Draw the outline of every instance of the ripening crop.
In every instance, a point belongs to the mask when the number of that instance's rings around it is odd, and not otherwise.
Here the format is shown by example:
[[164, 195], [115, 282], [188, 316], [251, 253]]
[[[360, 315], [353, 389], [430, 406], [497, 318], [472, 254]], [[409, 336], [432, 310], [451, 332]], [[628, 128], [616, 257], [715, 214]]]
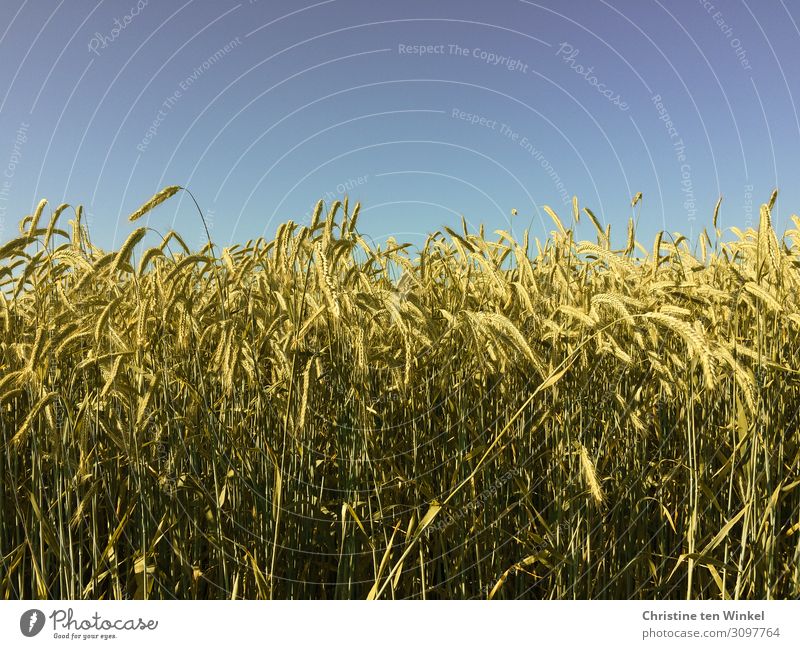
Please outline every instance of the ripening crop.
[[[0, 585], [3, 598], [642, 598], [795, 598], [800, 596], [800, 218], [780, 239], [770, 224], [775, 194], [761, 209], [758, 229], [718, 229], [719, 206], [697, 242], [663, 232], [647, 248], [637, 243], [632, 220], [623, 247], [577, 199], [568, 224], [547, 208], [555, 228], [545, 242], [501, 232], [439, 230], [416, 248], [404, 242], [368, 243], [358, 229], [358, 205], [318, 203], [310, 222], [281, 224], [274, 239], [191, 251], [176, 231], [161, 237], [140, 226], [113, 252], [93, 247], [79, 209], [61, 205], [46, 217], [46, 201], [20, 223], [20, 236], [0, 247]], [[180, 190], [170, 186], [131, 216], [136, 221]], [[597, 231], [590, 242], [575, 237], [589, 226]]]

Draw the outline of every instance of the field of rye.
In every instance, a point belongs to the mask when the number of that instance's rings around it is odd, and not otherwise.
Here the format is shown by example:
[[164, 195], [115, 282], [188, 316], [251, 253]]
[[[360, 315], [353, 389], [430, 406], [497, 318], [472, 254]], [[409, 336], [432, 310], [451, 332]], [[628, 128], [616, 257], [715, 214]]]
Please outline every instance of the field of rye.
[[[618, 242], [587, 208], [553, 218], [553, 233], [543, 242], [507, 233], [442, 229], [416, 249], [402, 242], [368, 243], [358, 231], [358, 206], [318, 204], [310, 224], [284, 223], [273, 239], [191, 251], [178, 234], [137, 227], [117, 251], [94, 248], [78, 208], [40, 206], [20, 223], [20, 237], [0, 246], [0, 591], [3, 598], [542, 598], [797, 598], [800, 594], [800, 219], [781, 237], [770, 224], [775, 194], [761, 208], [758, 230], [720, 229], [718, 202], [711, 229], [694, 241], [665, 233], [645, 247], [636, 242], [634, 220]], [[181, 190], [169, 186], [130, 217], [135, 221]], [[594, 230], [592, 242], [576, 240], [577, 222]]]

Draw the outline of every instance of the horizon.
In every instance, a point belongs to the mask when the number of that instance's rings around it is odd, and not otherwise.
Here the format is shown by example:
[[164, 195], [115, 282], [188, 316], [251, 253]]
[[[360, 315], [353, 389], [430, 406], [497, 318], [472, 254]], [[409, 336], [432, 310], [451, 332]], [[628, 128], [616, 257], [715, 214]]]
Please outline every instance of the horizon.
[[[780, 63], [798, 55], [798, 11], [785, 5], [693, 2], [678, 6], [585, 0], [573, 3], [510, 1], [489, 7], [452, 2], [392, 4], [329, 0], [304, 4], [190, 0], [177, 6], [130, 0], [78, 8], [18, 2], [2, 6], [7, 27], [0, 37], [5, 92], [0, 100], [0, 243], [14, 237], [17, 224], [43, 197], [52, 203], [82, 204], [100, 247], [118, 247], [131, 231], [125, 218], [162, 187], [176, 183], [193, 190], [220, 247], [274, 233], [280, 222], [306, 219], [317, 200], [349, 199], [362, 204], [362, 229], [379, 241], [391, 236], [417, 242], [440, 227], [485, 224], [488, 231], [531, 227], [531, 236], [546, 237], [551, 225], [541, 206], [548, 205], [564, 217], [574, 196], [624, 237], [631, 197], [641, 191], [644, 197], [637, 239], [652, 240], [658, 230], [680, 232], [693, 240], [709, 225], [717, 198], [723, 196], [721, 224], [745, 228], [758, 221], [758, 208], [776, 187], [782, 189], [775, 211], [775, 230], [791, 228], [790, 214], [800, 208], [800, 193], [780, 170], [796, 166], [800, 129], [794, 98], [799, 72]], [[194, 206], [180, 197], [151, 215], [153, 227], [181, 231], [199, 248], [206, 237], [193, 216]]]

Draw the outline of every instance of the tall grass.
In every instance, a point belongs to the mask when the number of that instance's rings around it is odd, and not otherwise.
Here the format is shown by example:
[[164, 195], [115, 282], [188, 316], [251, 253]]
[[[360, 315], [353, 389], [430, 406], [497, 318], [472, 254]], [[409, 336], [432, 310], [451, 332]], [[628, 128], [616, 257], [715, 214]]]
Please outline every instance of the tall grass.
[[[702, 233], [698, 243], [660, 233], [650, 251], [636, 242], [633, 222], [623, 248], [587, 209], [581, 214], [596, 226], [595, 241], [576, 241], [577, 205], [567, 226], [551, 211], [555, 227], [548, 241], [515, 240], [508, 232], [435, 231], [417, 251], [403, 243], [370, 244], [358, 233], [358, 206], [318, 204], [310, 225], [284, 223], [273, 241], [258, 239], [220, 251], [211, 245], [194, 252], [172, 231], [155, 247], [141, 249], [146, 229], [136, 229], [117, 252], [93, 247], [78, 208], [66, 231], [60, 225], [70, 210], [61, 205], [46, 224], [44, 202], [20, 225], [20, 237], [0, 247], [0, 591], [5, 598], [782, 598], [800, 596], [800, 455], [797, 432], [800, 403], [800, 220], [779, 240], [770, 224], [775, 195], [762, 209], [758, 230]], [[179, 190], [169, 187], [133, 215], [136, 219]]]

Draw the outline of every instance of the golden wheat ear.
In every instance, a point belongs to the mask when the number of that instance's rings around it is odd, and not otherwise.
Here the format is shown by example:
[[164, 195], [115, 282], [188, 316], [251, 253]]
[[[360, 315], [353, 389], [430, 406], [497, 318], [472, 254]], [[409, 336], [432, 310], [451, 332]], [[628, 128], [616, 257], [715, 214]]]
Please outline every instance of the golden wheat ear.
[[153, 209], [173, 196], [182, 188], [179, 186], [168, 186], [153, 196], [149, 201], [144, 204], [137, 210], [129, 216], [129, 221], [134, 222], [149, 212]]
[[585, 481], [594, 500], [597, 505], [602, 505], [605, 501], [605, 496], [597, 476], [595, 464], [593, 463], [585, 446], [579, 442], [576, 442], [579, 454], [582, 473]]

